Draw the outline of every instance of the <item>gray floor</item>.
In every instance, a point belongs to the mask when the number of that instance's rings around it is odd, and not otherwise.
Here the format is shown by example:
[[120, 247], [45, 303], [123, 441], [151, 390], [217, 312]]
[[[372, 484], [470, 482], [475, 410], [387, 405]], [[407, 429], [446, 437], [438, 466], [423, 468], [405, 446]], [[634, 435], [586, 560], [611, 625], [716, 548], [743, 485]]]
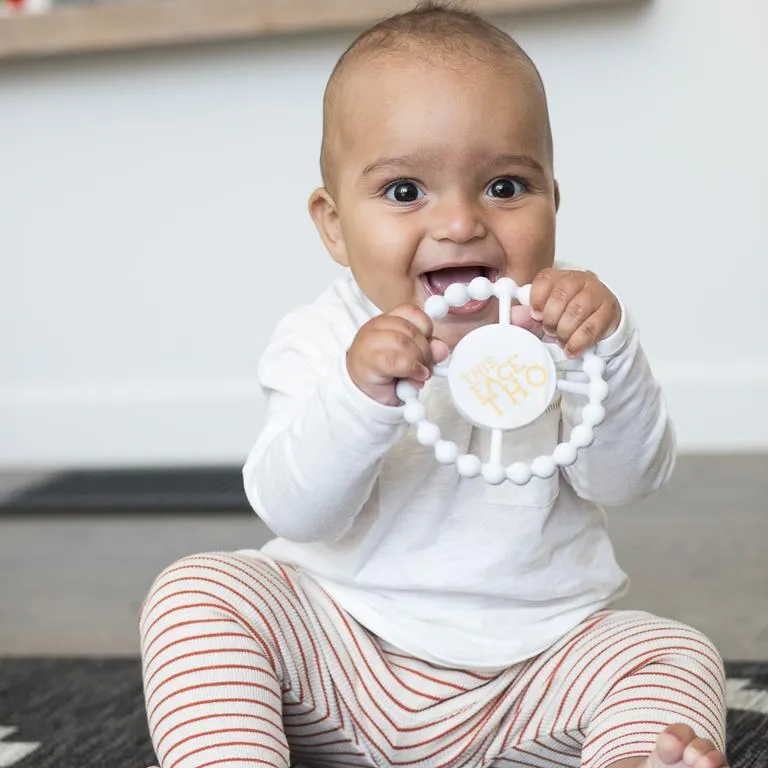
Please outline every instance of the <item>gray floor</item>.
[[[140, 604], [152, 580], [165, 565], [186, 554], [205, 550], [258, 547], [270, 536], [255, 516], [212, 515], [183, 517], [124, 516], [120, 517], [14, 518], [0, 517], [0, 654], [121, 655], [137, 653], [136, 618]], [[653, 499], [610, 513], [611, 529], [620, 561], [633, 579], [633, 589], [621, 605], [641, 608], [685, 621], [707, 632], [728, 660], [766, 660], [768, 651], [768, 455], [736, 457], [683, 457], [671, 484]], [[0, 494], [30, 481], [35, 475], [0, 473]]]

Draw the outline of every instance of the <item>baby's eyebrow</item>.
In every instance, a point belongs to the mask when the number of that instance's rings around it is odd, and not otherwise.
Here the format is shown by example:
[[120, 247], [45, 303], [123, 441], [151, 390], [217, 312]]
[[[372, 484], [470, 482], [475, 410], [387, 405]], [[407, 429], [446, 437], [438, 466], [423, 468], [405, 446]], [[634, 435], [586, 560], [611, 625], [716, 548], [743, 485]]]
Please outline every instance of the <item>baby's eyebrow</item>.
[[366, 176], [373, 173], [393, 167], [413, 167], [423, 163], [423, 156], [415, 154], [405, 155], [383, 158], [372, 163], [365, 167], [361, 176]]
[[486, 164], [491, 167], [510, 165], [525, 166], [540, 173], [544, 173], [544, 168], [541, 162], [531, 155], [527, 154], [504, 154], [491, 157]]
[[[484, 158], [481, 162], [481, 166], [491, 168], [514, 165], [527, 167], [540, 173], [544, 173], [544, 168], [541, 162], [531, 155], [527, 154], [500, 154]], [[365, 167], [361, 175], [364, 177], [368, 175], [395, 167], [400, 168], [411, 168], [423, 165], [424, 161], [424, 156], [420, 154], [408, 154], [379, 159]]]

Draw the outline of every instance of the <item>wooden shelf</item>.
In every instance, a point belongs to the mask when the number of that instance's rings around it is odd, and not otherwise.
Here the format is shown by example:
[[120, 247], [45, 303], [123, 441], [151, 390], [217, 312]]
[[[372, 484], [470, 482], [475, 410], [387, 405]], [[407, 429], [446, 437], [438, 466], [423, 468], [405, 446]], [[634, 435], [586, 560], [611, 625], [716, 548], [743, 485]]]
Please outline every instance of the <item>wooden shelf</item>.
[[[388, 14], [413, 7], [413, 0], [125, 0], [100, 4], [55, 6], [48, 13], [0, 17], [0, 59], [46, 56], [242, 38], [325, 29], [337, 29], [367, 25]], [[610, 3], [627, 3], [635, 0], [476, 0], [475, 7], [482, 12], [497, 13], [529, 12]]]

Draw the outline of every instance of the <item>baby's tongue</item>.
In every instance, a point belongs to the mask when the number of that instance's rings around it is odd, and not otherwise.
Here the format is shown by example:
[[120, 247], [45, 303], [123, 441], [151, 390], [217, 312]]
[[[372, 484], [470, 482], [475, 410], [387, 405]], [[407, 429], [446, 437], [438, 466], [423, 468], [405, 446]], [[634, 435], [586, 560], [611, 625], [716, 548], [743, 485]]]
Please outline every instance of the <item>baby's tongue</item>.
[[483, 268], [478, 266], [471, 267], [455, 267], [440, 269], [426, 273], [427, 280], [432, 290], [439, 295], [443, 295], [448, 286], [454, 283], [461, 283], [468, 284], [475, 278], [484, 274]]

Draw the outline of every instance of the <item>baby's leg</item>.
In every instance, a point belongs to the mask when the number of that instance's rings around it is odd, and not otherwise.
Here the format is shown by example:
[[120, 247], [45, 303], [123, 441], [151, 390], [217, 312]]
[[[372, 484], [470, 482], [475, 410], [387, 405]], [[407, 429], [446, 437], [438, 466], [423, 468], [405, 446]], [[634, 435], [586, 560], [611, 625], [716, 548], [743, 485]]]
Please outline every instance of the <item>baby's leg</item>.
[[331, 673], [318, 648], [327, 646], [330, 619], [317, 617], [324, 608], [317, 599], [310, 600], [295, 578], [295, 574], [262, 557], [233, 553], [212, 553], [185, 558], [161, 573], [145, 603], [141, 621], [145, 697], [151, 737], [162, 768], [200, 768], [212, 766], [273, 766], [285, 768], [290, 764], [289, 744], [296, 754], [306, 748], [320, 759], [339, 757], [349, 765], [367, 765], [344, 725]]
[[601, 676], [609, 669], [615, 678], [606, 687], [599, 703], [590, 714], [581, 765], [592, 768], [720, 768], [725, 765], [725, 674], [719, 653], [706, 637], [687, 626], [642, 614], [617, 612], [608, 615], [608, 624], [617, 623], [613, 648], [601, 658], [602, 669], [594, 671]]
[[597, 768], [683, 768], [698, 753], [708, 753], [707, 758], [695, 763], [695, 768], [721, 768], [725, 760], [712, 749], [723, 750], [725, 737], [725, 685], [723, 665], [715, 648], [701, 633], [678, 623], [639, 612], [604, 612], [591, 618], [538, 657], [508, 672], [512, 676], [504, 704], [505, 718], [494, 728], [498, 750], [494, 766], [516, 765]]
[[711, 741], [699, 738], [690, 727], [678, 724], [670, 726], [661, 733], [651, 754], [646, 757], [621, 759], [611, 764], [610, 768], [728, 768], [724, 753], [716, 748]]

